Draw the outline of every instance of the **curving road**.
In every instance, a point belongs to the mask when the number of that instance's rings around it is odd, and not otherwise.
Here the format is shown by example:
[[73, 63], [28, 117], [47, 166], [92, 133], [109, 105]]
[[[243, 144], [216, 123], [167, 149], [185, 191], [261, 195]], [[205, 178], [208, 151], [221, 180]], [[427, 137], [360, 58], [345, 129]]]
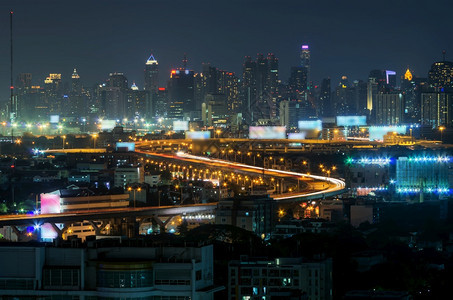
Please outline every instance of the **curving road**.
[[270, 169], [233, 162], [219, 159], [193, 155], [181, 152], [176, 153], [176, 155], [158, 153], [136, 150], [139, 153], [151, 156], [163, 158], [172, 159], [218, 167], [236, 169], [251, 173], [268, 175], [278, 177], [289, 177], [300, 180], [312, 182], [312, 184], [308, 183], [313, 189], [294, 193], [286, 193], [272, 196], [272, 198], [279, 201], [301, 199], [299, 200], [321, 198], [341, 194], [345, 188], [345, 181], [335, 178], [308, 174], [274, 169]]

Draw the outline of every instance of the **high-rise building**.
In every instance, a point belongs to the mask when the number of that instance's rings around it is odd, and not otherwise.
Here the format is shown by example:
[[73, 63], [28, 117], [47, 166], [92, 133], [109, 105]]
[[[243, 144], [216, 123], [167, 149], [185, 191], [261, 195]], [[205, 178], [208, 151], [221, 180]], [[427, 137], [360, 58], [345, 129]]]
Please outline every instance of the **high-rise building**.
[[186, 69], [175, 69], [171, 71], [168, 89], [169, 91], [169, 104], [168, 117], [176, 119], [183, 119], [184, 115], [189, 116], [194, 112], [201, 111], [201, 107], [197, 108], [195, 103], [194, 94], [194, 71]]
[[122, 119], [127, 117], [126, 110], [127, 104], [128, 84], [128, 80], [124, 75], [124, 73], [110, 73], [110, 74], [105, 86], [102, 87], [102, 92], [100, 104], [102, 108], [103, 116], [113, 119]]
[[428, 125], [434, 128], [438, 127], [442, 125], [452, 127], [453, 125], [452, 121], [453, 105], [453, 93], [432, 92], [434, 93], [421, 93], [421, 100], [422, 104], [421, 107], [421, 121], [422, 125]]
[[445, 92], [453, 90], [453, 62], [442, 60], [444, 61], [436, 62], [431, 66], [428, 77], [428, 81], [431, 87], [432, 87], [437, 91]]
[[374, 104], [375, 120], [375, 124], [382, 125], [399, 125], [403, 122], [404, 110], [404, 99], [402, 93], [381, 93], [376, 95], [375, 106]]
[[307, 45], [302, 45], [301, 50], [300, 59], [301, 57], [301, 67], [305, 68], [307, 71], [307, 81], [310, 81], [311, 66], [310, 65], [311, 63], [309, 46]]
[[46, 102], [49, 103], [49, 109], [50, 107], [49, 113], [54, 114], [62, 114], [63, 105], [62, 100], [63, 102], [63, 94], [62, 79], [61, 74], [56, 74], [54, 73], [47, 76], [44, 82], [45, 84], [45, 94]]
[[143, 118], [148, 119], [154, 117], [153, 113], [155, 109], [152, 104], [150, 94], [151, 96], [151, 92], [147, 90], [139, 90], [139, 89], [134, 82], [127, 94], [126, 116], [125, 117], [129, 119], [139, 119]]
[[144, 72], [144, 80], [145, 84], [144, 89], [153, 93], [156, 93], [159, 87], [159, 73], [158, 62], [153, 55], [152, 53], [146, 62]]
[[318, 105], [318, 115], [324, 117], [333, 117], [334, 115], [334, 111], [332, 107], [331, 96], [331, 82], [330, 78], [326, 78], [322, 80], [320, 89]]
[[64, 114], [68, 116], [74, 116], [81, 117], [87, 115], [87, 104], [83, 95], [82, 90], [82, 86], [80, 81], [80, 77], [75, 68], [71, 77], [71, 88], [69, 94], [69, 98], [63, 98], [68, 99], [69, 103], [67, 103], [63, 109]]
[[405, 107], [404, 111], [405, 115], [405, 123], [420, 123], [421, 117], [421, 96], [422, 92], [427, 92], [429, 86], [426, 78], [419, 78], [413, 75], [409, 69], [407, 69], [404, 75], [401, 79], [401, 90], [404, 96]]
[[243, 75], [241, 95], [243, 106], [243, 112], [245, 116], [245, 121], [249, 124], [256, 123], [259, 119], [264, 119], [268, 120], [276, 117], [277, 113], [278, 91], [279, 82], [278, 79], [278, 59], [271, 53], [266, 57], [259, 53], [256, 61], [252, 61], [251, 57], [246, 57], [243, 66]]

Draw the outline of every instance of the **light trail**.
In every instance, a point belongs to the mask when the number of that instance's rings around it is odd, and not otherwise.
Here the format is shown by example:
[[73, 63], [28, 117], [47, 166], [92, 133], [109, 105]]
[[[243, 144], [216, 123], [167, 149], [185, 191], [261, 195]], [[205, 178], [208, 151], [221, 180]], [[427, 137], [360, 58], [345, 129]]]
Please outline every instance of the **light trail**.
[[269, 175], [273, 175], [277, 174], [281, 176], [288, 176], [300, 179], [310, 178], [314, 180], [326, 182], [328, 183], [328, 188], [312, 192], [285, 194], [273, 196], [272, 198], [276, 200], [287, 200], [301, 198], [307, 198], [335, 193], [340, 193], [346, 186], [344, 181], [336, 178], [308, 174], [274, 169], [270, 169], [254, 166], [218, 159], [193, 155], [182, 152], [177, 152], [176, 155], [162, 154], [136, 150], [136, 152], [160, 157], [184, 160], [218, 166], [244, 169], [251, 172], [268, 174]]

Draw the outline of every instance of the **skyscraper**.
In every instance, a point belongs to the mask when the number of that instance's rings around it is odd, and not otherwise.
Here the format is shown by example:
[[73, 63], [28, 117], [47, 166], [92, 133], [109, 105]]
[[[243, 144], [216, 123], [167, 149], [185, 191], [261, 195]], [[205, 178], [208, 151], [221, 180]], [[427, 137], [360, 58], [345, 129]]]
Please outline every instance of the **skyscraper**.
[[453, 91], [453, 62], [442, 60], [444, 61], [436, 62], [431, 66], [428, 77], [428, 81], [431, 87], [438, 91]]
[[151, 55], [146, 62], [144, 72], [144, 89], [153, 93], [156, 93], [159, 87], [159, 75], [158, 62], [154, 57], [152, 53]]
[[183, 119], [184, 116], [188, 116], [189, 118], [196, 114], [196, 110], [197, 111], [201, 112], [201, 107], [197, 108], [195, 104], [194, 97], [194, 71], [186, 69], [181, 68], [179, 69], [175, 69], [171, 71], [168, 89], [169, 91], [169, 102], [168, 117], [176, 119]]
[[278, 87], [279, 83], [278, 78], [278, 59], [270, 52], [266, 58], [262, 54], [258, 54], [256, 61], [252, 61], [251, 57], [246, 57], [243, 66], [243, 77], [241, 93], [242, 101], [244, 107], [243, 111], [245, 115], [245, 119], [248, 124], [256, 123], [260, 119], [271, 119], [277, 117]]
[[61, 114], [63, 106], [62, 104], [63, 92], [61, 78], [62, 80], [61, 74], [56, 74], [54, 73], [47, 76], [44, 82], [45, 84], [45, 94], [46, 102], [49, 103], [50, 108], [49, 113], [54, 114]]
[[300, 56], [301, 60], [301, 67], [302, 67], [306, 68], [307, 72], [307, 81], [309, 82], [311, 78], [310, 76], [311, 70], [310, 63], [311, 63], [309, 46], [307, 45], [302, 45], [301, 50]]

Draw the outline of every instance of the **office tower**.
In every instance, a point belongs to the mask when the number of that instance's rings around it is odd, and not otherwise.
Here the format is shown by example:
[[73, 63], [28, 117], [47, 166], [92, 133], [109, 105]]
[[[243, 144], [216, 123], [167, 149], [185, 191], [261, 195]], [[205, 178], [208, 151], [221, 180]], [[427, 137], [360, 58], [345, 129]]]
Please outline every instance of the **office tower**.
[[109, 78], [107, 81], [107, 86], [109, 87], [113, 87], [118, 88], [122, 90], [127, 90], [128, 88], [128, 81], [124, 74], [123, 73], [119, 73], [115, 72], [109, 74]]
[[31, 88], [32, 84], [32, 74], [28, 73], [22, 73], [17, 76], [16, 80], [15, 89], [15, 94], [14, 96], [16, 100], [15, 102], [16, 106], [15, 113], [16, 111], [16, 118], [22, 118], [23, 120], [26, 115], [25, 121], [26, 119], [27, 121], [32, 114], [28, 113], [31, 109], [31, 103], [27, 102], [26, 96], [29, 92]]
[[122, 119], [126, 117], [126, 109], [128, 89], [128, 80], [124, 75], [124, 73], [110, 73], [106, 84], [102, 86], [101, 98], [100, 105], [102, 107], [101, 112], [102, 110], [104, 116], [110, 119]]
[[227, 97], [225, 94], [208, 94], [205, 99], [205, 101], [202, 105], [202, 119], [205, 125], [210, 126], [225, 126], [227, 122], [229, 117]]
[[278, 97], [278, 88], [279, 84], [278, 77], [278, 59], [271, 53], [266, 57], [259, 53], [256, 61], [252, 61], [251, 57], [246, 57], [243, 66], [243, 78], [242, 82], [241, 95], [243, 106], [243, 112], [245, 115], [245, 119], [248, 124], [256, 123], [258, 120], [263, 119], [268, 120], [276, 117], [277, 113], [276, 109]]
[[432, 128], [436, 128], [442, 125], [447, 126], [453, 126], [452, 122], [453, 104], [453, 93], [435, 92], [430, 93], [421, 93], [421, 121], [422, 125], [428, 125], [432, 127]]
[[368, 78], [367, 89], [367, 110], [369, 113], [368, 117], [371, 122], [375, 122], [374, 121], [375, 112], [373, 111], [375, 104], [375, 99], [377, 94], [385, 91], [387, 84], [387, 80], [385, 72], [381, 70], [371, 70]]
[[218, 72], [218, 76], [217, 80], [219, 85], [218, 89], [218, 93], [226, 95], [227, 99], [228, 111], [231, 113], [236, 113], [240, 112], [239, 91], [239, 80], [234, 73], [226, 71], [220, 70]]
[[352, 115], [356, 114], [356, 110], [355, 103], [353, 88], [351, 87], [349, 82], [347, 76], [342, 76], [338, 86], [335, 89], [333, 96], [335, 110], [335, 114], [343, 116], [348, 115]]
[[61, 74], [56, 74], [54, 73], [47, 76], [44, 82], [45, 84], [45, 95], [46, 101], [49, 105], [50, 110], [49, 111], [50, 114], [62, 114], [63, 105], [62, 101], [63, 97], [63, 90], [61, 78]]
[[285, 126], [289, 129], [298, 127], [298, 121], [308, 119], [307, 117], [308, 113], [303, 101], [299, 100], [284, 100], [279, 103], [279, 111], [280, 125]]
[[355, 80], [352, 85], [354, 101], [354, 106], [355, 114], [360, 115], [366, 115], [367, 113], [367, 89], [368, 87], [367, 82], [363, 82], [362, 80]]
[[159, 85], [159, 73], [158, 62], [153, 55], [152, 53], [151, 55], [146, 62], [144, 72], [144, 89], [153, 93], [157, 93], [157, 92]]
[[125, 117], [128, 119], [143, 119], [141, 118], [149, 119], [154, 117], [153, 113], [155, 109], [152, 104], [151, 99], [151, 91], [145, 90], [140, 90], [134, 82], [131, 87], [128, 91], [127, 96], [126, 113]]
[[87, 105], [86, 100], [82, 93], [82, 86], [80, 81], [80, 77], [75, 68], [71, 77], [71, 88], [69, 94], [69, 99], [65, 98], [63, 99], [69, 100], [63, 109], [64, 115], [70, 116], [81, 117], [87, 115]]
[[268, 97], [268, 101], [270, 108], [270, 118], [275, 118], [277, 115], [277, 107], [279, 96], [279, 78], [278, 71], [279, 67], [278, 60], [273, 53], [269, 53], [267, 59], [268, 63], [267, 76], [267, 83], [265, 87], [265, 91]]
[[431, 67], [428, 77], [428, 81], [431, 87], [438, 91], [442, 91], [446, 92], [453, 91], [453, 62], [447, 61], [444, 60], [439, 62], [435, 62]]
[[334, 111], [332, 107], [331, 96], [331, 82], [330, 78], [326, 78], [322, 80], [320, 89], [318, 105], [318, 115], [324, 117], [331, 117], [335, 116]]
[[374, 105], [375, 117], [375, 124], [380, 125], [399, 125], [403, 122], [404, 108], [404, 99], [402, 93], [391, 92], [389, 93], [381, 93], [376, 95], [375, 106]]
[[194, 71], [180, 68], [182, 69], [174, 69], [171, 71], [170, 78], [168, 86], [169, 94], [169, 103], [168, 118], [180, 119], [182, 120], [185, 116], [189, 118], [197, 111], [201, 112], [201, 107], [197, 108], [194, 99]]
[[401, 79], [401, 90], [404, 96], [404, 100], [405, 106], [404, 110], [406, 123], [419, 123], [421, 115], [421, 95], [423, 87], [425, 84], [427, 87], [426, 80], [417, 78], [407, 69], [404, 75]]
[[306, 69], [307, 78], [307, 82], [309, 82], [311, 78], [310, 77], [311, 69], [310, 64], [311, 60], [310, 57], [310, 53], [309, 46], [307, 45], [302, 45], [301, 50], [300, 59], [301, 57], [301, 64], [300, 66]]
[[159, 87], [158, 90], [156, 100], [154, 105], [155, 109], [154, 113], [155, 117], [160, 118], [168, 117], [167, 116], [168, 112], [170, 103], [169, 101], [168, 94], [168, 89], [163, 87]]

